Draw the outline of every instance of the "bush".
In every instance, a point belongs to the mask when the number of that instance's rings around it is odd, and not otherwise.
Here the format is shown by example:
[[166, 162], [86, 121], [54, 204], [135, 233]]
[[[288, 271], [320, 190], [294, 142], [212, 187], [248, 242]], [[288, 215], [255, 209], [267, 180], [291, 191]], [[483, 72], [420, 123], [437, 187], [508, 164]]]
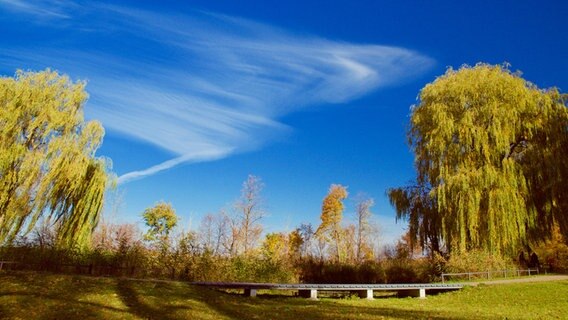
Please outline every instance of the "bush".
[[539, 258], [541, 264], [551, 272], [564, 273], [568, 273], [568, 242], [561, 234], [558, 226], [555, 226], [552, 231], [551, 238], [535, 247], [535, 251]]
[[357, 283], [376, 283], [378, 284], [387, 282], [387, 276], [384, 268], [381, 263], [373, 261], [366, 261], [358, 267], [357, 277]]
[[428, 258], [402, 259], [388, 259], [385, 263], [385, 271], [387, 283], [424, 283], [432, 281], [436, 277], [433, 273], [432, 261]]
[[311, 259], [305, 259], [298, 264], [299, 280], [304, 283], [386, 283], [386, 277], [385, 270], [381, 262], [377, 261], [366, 261], [359, 265], [343, 263], [337, 263], [327, 262]]
[[512, 260], [480, 250], [472, 250], [458, 254], [452, 254], [445, 267], [447, 272], [452, 273], [475, 272], [492, 271], [518, 268]]

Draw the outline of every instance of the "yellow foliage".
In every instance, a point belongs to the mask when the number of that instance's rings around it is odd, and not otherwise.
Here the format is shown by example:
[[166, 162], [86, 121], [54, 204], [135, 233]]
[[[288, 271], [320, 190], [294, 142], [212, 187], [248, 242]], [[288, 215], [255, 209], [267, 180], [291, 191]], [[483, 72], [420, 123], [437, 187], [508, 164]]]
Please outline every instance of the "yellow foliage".
[[178, 218], [174, 209], [170, 203], [160, 202], [150, 208], [148, 208], [144, 211], [143, 216], [145, 222], [149, 229], [145, 236], [146, 240], [167, 240], [170, 232], [177, 224]]
[[321, 223], [316, 232], [317, 236], [328, 241], [333, 241], [335, 249], [336, 259], [341, 260], [341, 253], [340, 242], [343, 237], [342, 236], [343, 231], [341, 227], [342, 216], [344, 208], [343, 201], [348, 195], [346, 187], [341, 185], [331, 184], [328, 194], [324, 199], [322, 204]]
[[99, 122], [85, 122], [83, 116], [83, 107], [86, 100], [85, 83], [81, 82], [74, 83], [66, 76], [62, 76], [55, 72], [48, 70], [39, 73], [18, 71], [15, 77], [0, 77], [0, 243], [9, 242], [27, 225], [29, 231], [45, 212], [59, 224], [58, 237], [60, 245], [86, 244], [98, 221], [102, 206], [103, 196], [108, 180], [107, 172], [108, 162], [102, 158], [95, 158], [95, 152], [103, 139], [104, 131]]
[[[442, 237], [451, 248], [461, 252], [474, 248], [481, 248], [496, 252], [512, 252], [525, 241], [531, 230], [537, 228], [537, 218], [549, 225], [552, 219], [545, 217], [552, 213], [541, 205], [535, 204], [533, 196], [541, 191], [547, 184], [533, 180], [546, 174], [553, 186], [561, 186], [561, 170], [543, 173], [541, 159], [547, 157], [542, 154], [555, 141], [568, 141], [565, 101], [556, 89], [541, 90], [517, 74], [508, 70], [506, 66], [479, 64], [474, 67], [464, 66], [458, 70], [448, 69], [446, 73], [424, 87], [420, 93], [419, 102], [412, 110], [409, 139], [415, 154], [418, 186], [429, 188], [429, 196], [434, 199], [439, 222], [435, 227], [440, 228]], [[560, 149], [556, 147], [556, 158], [548, 164], [553, 168], [567, 168]], [[566, 209], [566, 191], [560, 196], [561, 191], [550, 187], [558, 192], [551, 200], [562, 200]], [[552, 124], [560, 119], [562, 124], [556, 125], [557, 132], [551, 131]], [[555, 214], [559, 217], [565, 217], [558, 209]], [[392, 201], [402, 194], [393, 193]], [[396, 204], [405, 204], [397, 199]]]

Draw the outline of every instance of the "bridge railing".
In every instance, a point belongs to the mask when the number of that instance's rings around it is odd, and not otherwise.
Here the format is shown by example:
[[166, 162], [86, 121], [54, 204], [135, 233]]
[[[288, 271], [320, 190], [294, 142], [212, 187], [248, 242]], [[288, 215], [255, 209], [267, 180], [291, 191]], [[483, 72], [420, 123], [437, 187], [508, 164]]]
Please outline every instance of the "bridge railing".
[[267, 283], [215, 282], [194, 282], [191, 284], [219, 289], [242, 289], [245, 295], [252, 297], [256, 296], [258, 290], [297, 290], [300, 297], [304, 297], [312, 299], [317, 299], [318, 295], [318, 291], [348, 291], [357, 292], [359, 297], [372, 300], [374, 291], [396, 291], [401, 296], [412, 296], [421, 298], [425, 298], [427, 291], [437, 292], [457, 290], [463, 288], [463, 284], [454, 283], [450, 284], [420, 283], [398, 284], [289, 284]]
[[477, 272], [451, 273], [442, 273], [441, 278], [443, 284], [450, 277], [466, 278], [471, 281], [473, 279], [484, 279], [499, 278], [518, 277], [526, 275], [530, 276], [533, 275], [538, 275], [540, 271], [537, 267], [533, 269], [529, 268], [528, 269], [492, 270]]

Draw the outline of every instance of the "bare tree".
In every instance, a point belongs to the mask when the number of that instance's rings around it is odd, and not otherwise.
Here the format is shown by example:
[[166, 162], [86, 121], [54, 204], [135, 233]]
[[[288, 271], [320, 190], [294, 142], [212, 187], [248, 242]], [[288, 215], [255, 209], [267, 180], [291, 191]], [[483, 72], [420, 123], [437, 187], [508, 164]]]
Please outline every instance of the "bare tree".
[[238, 232], [240, 245], [242, 252], [246, 255], [254, 248], [258, 241], [262, 232], [262, 226], [259, 221], [266, 215], [266, 213], [263, 207], [262, 199], [260, 194], [264, 186], [260, 178], [250, 174], [247, 179], [243, 184], [241, 192], [241, 197], [235, 205], [236, 214], [239, 230]]
[[302, 238], [303, 242], [301, 246], [301, 256], [304, 256], [311, 257], [314, 255], [313, 250], [313, 244], [315, 236], [315, 232], [313, 227], [311, 223], [306, 224], [302, 223], [298, 229]]
[[239, 252], [239, 245], [241, 241], [241, 233], [240, 226], [238, 220], [235, 216], [229, 216], [223, 209], [219, 214], [219, 219], [217, 225], [216, 225], [219, 231], [220, 239], [225, 254], [231, 256], [236, 256]]
[[100, 220], [92, 234], [91, 245], [95, 248], [109, 250], [113, 250], [117, 248], [115, 242], [118, 236], [117, 229], [121, 228], [120, 225], [115, 222], [124, 206], [124, 201], [125, 191], [118, 188], [113, 188], [106, 191], [105, 196], [105, 205]]
[[232, 250], [231, 248], [234, 247], [235, 237], [232, 236], [231, 220], [222, 209], [218, 214], [208, 214], [203, 217], [199, 230], [199, 238], [200, 246], [205, 250], [215, 255], [222, 254], [224, 248], [226, 253], [231, 254]]
[[356, 260], [358, 264], [363, 260], [368, 253], [372, 253], [372, 249], [370, 245], [370, 237], [373, 230], [374, 229], [371, 222], [372, 213], [371, 208], [374, 204], [374, 200], [364, 195], [361, 194], [357, 196], [355, 208], [356, 208], [355, 215], [355, 219], [356, 223], [355, 227], [356, 251]]
[[56, 231], [54, 227], [49, 218], [43, 218], [35, 225], [32, 241], [38, 246], [42, 249], [46, 247], [54, 247], [56, 243]]
[[214, 232], [215, 228], [215, 223], [216, 215], [209, 213], [202, 218], [199, 229], [199, 239], [200, 245], [204, 251], [209, 252], [216, 254], [216, 248]]

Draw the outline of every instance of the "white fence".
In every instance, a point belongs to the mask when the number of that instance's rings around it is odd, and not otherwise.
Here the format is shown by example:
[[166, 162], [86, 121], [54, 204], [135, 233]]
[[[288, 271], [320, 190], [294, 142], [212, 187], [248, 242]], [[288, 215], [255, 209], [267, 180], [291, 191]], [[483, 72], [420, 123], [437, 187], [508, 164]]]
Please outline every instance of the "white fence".
[[503, 277], [501, 278], [514, 277], [519, 277], [525, 275], [531, 276], [539, 274], [539, 268], [531, 269], [530, 268], [523, 270], [519, 269], [509, 270], [501, 270], [489, 271], [477, 272], [455, 273], [442, 273], [441, 277], [443, 284], [448, 278], [453, 277], [463, 278], [467, 277], [468, 280], [472, 280], [472, 278], [477, 278], [475, 279], [484, 278], [489, 279]]

